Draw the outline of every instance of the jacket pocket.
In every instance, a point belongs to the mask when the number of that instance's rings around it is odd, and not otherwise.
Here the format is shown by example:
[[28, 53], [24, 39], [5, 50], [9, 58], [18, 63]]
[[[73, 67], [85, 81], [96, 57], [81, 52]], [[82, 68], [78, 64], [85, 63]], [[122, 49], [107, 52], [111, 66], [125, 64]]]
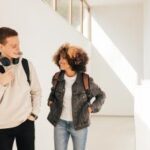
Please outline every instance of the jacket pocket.
[[87, 102], [85, 102], [78, 112], [78, 124], [83, 125], [89, 122], [89, 117], [90, 113], [89, 115], [88, 108], [89, 106]]
[[57, 114], [57, 110], [56, 110], [54, 102], [52, 103], [51, 103], [50, 107], [50, 111], [47, 118], [50, 122], [53, 122], [56, 118]]

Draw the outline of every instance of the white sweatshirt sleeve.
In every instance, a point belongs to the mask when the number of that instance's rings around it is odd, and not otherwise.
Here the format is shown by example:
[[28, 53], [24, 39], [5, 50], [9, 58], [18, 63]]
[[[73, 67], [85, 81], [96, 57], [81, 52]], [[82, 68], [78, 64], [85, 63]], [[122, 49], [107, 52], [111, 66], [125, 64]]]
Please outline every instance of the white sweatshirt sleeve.
[[41, 88], [36, 72], [31, 62], [29, 62], [30, 75], [31, 85], [30, 84], [31, 88], [31, 92], [30, 95], [31, 93], [32, 107], [32, 113], [35, 113], [33, 114], [38, 115], [40, 110], [41, 100]]

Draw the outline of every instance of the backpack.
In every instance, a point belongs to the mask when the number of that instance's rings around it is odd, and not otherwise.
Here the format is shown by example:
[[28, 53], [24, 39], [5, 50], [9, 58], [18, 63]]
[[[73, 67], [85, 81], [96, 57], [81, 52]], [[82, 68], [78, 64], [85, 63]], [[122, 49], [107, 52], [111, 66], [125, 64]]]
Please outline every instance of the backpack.
[[[90, 102], [90, 98], [91, 99], [89, 95], [89, 91], [90, 87], [89, 82], [89, 75], [85, 73], [82, 73], [82, 78], [84, 89], [86, 93], [87, 97], [87, 102]], [[56, 90], [57, 84], [59, 80], [60, 74], [61, 76], [62, 71], [58, 72], [54, 75], [54, 76], [52, 80], [53, 84], [54, 92]]]
[[[29, 82], [29, 86], [31, 84], [30, 75], [30, 73], [28, 61], [27, 59], [23, 58], [22, 61], [22, 65], [25, 72], [27, 79], [28, 84]], [[1, 64], [0, 67], [0, 72], [3, 73], [5, 72], [5, 70], [3, 66]]]

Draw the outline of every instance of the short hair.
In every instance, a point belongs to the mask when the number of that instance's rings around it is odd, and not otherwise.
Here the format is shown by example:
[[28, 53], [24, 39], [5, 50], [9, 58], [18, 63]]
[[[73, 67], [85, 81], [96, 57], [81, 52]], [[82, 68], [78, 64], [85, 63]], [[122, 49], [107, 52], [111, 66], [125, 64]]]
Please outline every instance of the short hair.
[[60, 47], [55, 54], [53, 58], [54, 61], [57, 66], [60, 67], [59, 64], [60, 57], [61, 57], [65, 58], [68, 62], [68, 63], [71, 67], [72, 70], [78, 72], [85, 72], [86, 70], [86, 66], [88, 62], [89, 59], [87, 53], [80, 47], [72, 45], [68, 43], [66, 43], [60, 46]]
[[18, 36], [17, 30], [16, 32], [14, 29], [13, 29], [6, 27], [1, 27], [0, 30], [0, 44], [6, 44], [6, 38], [14, 36]]

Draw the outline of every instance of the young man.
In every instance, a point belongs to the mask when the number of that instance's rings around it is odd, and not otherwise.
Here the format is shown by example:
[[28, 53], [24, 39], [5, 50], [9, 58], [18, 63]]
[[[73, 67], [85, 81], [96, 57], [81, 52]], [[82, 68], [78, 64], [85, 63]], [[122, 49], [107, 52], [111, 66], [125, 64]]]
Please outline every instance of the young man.
[[[41, 90], [39, 82], [35, 71], [31, 63], [26, 60], [26, 65], [28, 67], [24, 68], [23, 61], [24, 60], [21, 56], [21, 50], [20, 52], [18, 33], [14, 30], [10, 28], [5, 27], [1, 27], [0, 30], [0, 87], [0, 150], [12, 150], [14, 140], [15, 138], [18, 150], [34, 150], [34, 139], [35, 137], [34, 122], [37, 118], [39, 112], [41, 97]], [[26, 72], [27, 68], [30, 69]]]

